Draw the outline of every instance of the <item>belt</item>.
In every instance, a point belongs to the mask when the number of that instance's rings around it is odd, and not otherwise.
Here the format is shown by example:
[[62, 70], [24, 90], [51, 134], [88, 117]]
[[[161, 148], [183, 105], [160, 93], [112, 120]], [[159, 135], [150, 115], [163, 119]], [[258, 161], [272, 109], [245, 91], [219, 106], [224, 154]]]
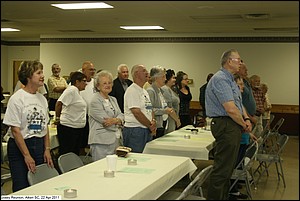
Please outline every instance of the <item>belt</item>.
[[211, 118], [231, 118], [228, 116], [215, 116], [213, 117], [208, 117]]

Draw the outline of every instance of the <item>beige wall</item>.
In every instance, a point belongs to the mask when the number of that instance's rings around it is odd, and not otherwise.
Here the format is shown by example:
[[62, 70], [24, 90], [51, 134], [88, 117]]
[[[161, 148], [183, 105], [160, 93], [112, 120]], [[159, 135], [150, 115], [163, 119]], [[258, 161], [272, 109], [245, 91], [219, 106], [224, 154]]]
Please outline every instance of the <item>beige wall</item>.
[[[155, 65], [161, 65], [176, 71], [182, 70], [187, 73], [194, 82], [190, 87], [193, 96], [193, 100], [197, 101], [199, 94], [199, 87], [204, 84], [208, 73], [217, 71], [220, 66], [220, 59], [222, 52], [233, 47], [238, 50], [242, 58], [247, 64], [249, 71], [249, 75], [257, 74], [261, 76], [261, 80], [269, 85], [269, 95], [272, 103], [277, 104], [284, 104], [299, 105], [299, 43], [41, 43], [39, 47], [26, 47], [14, 46], [2, 47], [1, 59], [7, 55], [7, 61], [1, 61], [1, 82], [3, 86], [11, 87], [12, 79], [12, 63], [13, 59], [34, 59], [39, 58], [44, 65], [44, 72], [47, 79], [51, 74], [51, 65], [58, 62], [62, 67], [61, 75], [67, 75], [71, 72], [79, 69], [84, 60], [91, 60], [95, 65], [96, 69], [107, 69], [116, 75], [116, 67], [121, 63], [126, 63], [130, 67], [141, 62], [149, 69]], [[6, 67], [7, 63], [10, 66]]]
[[40, 47], [38, 46], [7, 46], [1, 45], [1, 85], [3, 86], [4, 90], [4, 91], [8, 91], [12, 93], [14, 88], [13, 83], [13, 61], [18, 60], [31, 60], [40, 59]]

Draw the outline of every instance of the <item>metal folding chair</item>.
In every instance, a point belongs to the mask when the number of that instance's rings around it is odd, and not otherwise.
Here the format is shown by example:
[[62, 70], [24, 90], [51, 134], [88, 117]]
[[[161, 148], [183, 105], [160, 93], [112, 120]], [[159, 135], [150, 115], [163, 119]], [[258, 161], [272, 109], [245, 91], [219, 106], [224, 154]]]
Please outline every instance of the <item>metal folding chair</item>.
[[27, 175], [28, 181], [30, 185], [33, 185], [51, 178], [59, 175], [58, 171], [54, 168], [49, 167], [45, 162], [44, 164], [38, 165], [36, 167], [36, 172], [34, 173], [30, 171], [28, 171]]
[[284, 149], [284, 148], [288, 141], [289, 137], [285, 134], [280, 135], [280, 133], [276, 142], [272, 147], [272, 148], [269, 153], [260, 153], [256, 155], [256, 160], [260, 163], [254, 172], [254, 174], [259, 173], [259, 178], [255, 181], [258, 182], [260, 181], [262, 175], [266, 172], [268, 176], [270, 176], [269, 175], [268, 171], [270, 166], [275, 162], [278, 179], [280, 182], [280, 176], [283, 179], [284, 189], [286, 186], [283, 169], [282, 164], [283, 159], [282, 159], [281, 155]]
[[252, 199], [251, 184], [251, 179], [253, 182], [252, 166], [256, 156], [258, 149], [258, 143], [256, 142], [252, 142], [247, 149], [243, 158], [239, 163], [234, 170], [232, 175], [231, 178], [231, 179], [235, 181], [233, 182], [232, 183], [229, 191], [231, 191], [238, 181], [241, 180], [245, 181], [247, 193], [249, 199]]
[[64, 154], [60, 156], [59, 155], [58, 161], [58, 165], [61, 172], [62, 173], [64, 173], [80, 167], [83, 166], [84, 166], [84, 164], [80, 157], [74, 153], [73, 152], [69, 152], [69, 153]]
[[205, 200], [205, 197], [203, 196], [202, 187], [201, 187], [205, 181], [206, 181], [210, 174], [212, 170], [213, 166], [211, 165], [209, 165], [201, 171], [198, 174], [189, 184], [182, 192], [172, 191], [168, 191], [158, 198], [158, 200]]

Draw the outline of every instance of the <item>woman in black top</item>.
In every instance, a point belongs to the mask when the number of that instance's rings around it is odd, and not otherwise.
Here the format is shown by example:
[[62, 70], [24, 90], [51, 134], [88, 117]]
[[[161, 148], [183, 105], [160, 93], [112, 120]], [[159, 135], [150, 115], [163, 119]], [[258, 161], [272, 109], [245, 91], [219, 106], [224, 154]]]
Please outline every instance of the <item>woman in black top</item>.
[[187, 125], [191, 125], [191, 120], [189, 108], [190, 108], [190, 102], [192, 99], [192, 95], [188, 86], [188, 75], [182, 71], [178, 71], [176, 77], [176, 89], [177, 93], [179, 96], [180, 100], [180, 104], [179, 115], [181, 124], [180, 128], [185, 126]]

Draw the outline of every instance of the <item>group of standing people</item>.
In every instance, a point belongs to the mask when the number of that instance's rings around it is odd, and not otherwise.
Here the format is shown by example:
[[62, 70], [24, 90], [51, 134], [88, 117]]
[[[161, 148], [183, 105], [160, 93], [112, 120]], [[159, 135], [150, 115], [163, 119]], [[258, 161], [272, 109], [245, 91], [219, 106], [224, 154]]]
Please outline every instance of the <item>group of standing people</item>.
[[[89, 145], [92, 157], [94, 161], [104, 158], [106, 155], [113, 154], [120, 144], [132, 148], [133, 152], [143, 152], [146, 143], [165, 134], [190, 124], [189, 107], [192, 95], [188, 86], [188, 75], [182, 71], [176, 73], [171, 69], [166, 70], [163, 66], [154, 66], [149, 73], [144, 65], [140, 64], [132, 66], [131, 73], [133, 81], [129, 80], [129, 70], [126, 64], [118, 65], [118, 76], [115, 80], [109, 71], [103, 70], [95, 74], [93, 62], [87, 61], [82, 64], [82, 72], [77, 71], [72, 73], [69, 86], [59, 76], [60, 66], [55, 63], [52, 67], [53, 75], [48, 79], [50, 101], [48, 106], [55, 109], [60, 154], [73, 152], [79, 155], [81, 149]], [[208, 199], [229, 199], [230, 178], [233, 170], [248, 146], [239, 146], [242, 144], [249, 145], [250, 137], [254, 140], [252, 127], [256, 127], [266, 109], [265, 94], [261, 89], [259, 76], [253, 76], [248, 80], [247, 67], [236, 50], [227, 50], [221, 57], [221, 69], [213, 75], [208, 75], [205, 93], [205, 115], [212, 118], [211, 127], [212, 133], [216, 140], [213, 171], [210, 177], [210, 185], [208, 189]], [[37, 90], [44, 85], [43, 65], [37, 61], [25, 61], [21, 64], [18, 74], [20, 82], [24, 87], [11, 96], [6, 112], [3, 123], [9, 126], [8, 157], [13, 183], [13, 192], [29, 186], [26, 175], [28, 170], [34, 172], [37, 165], [45, 162], [53, 168], [53, 163], [50, 153], [50, 146], [48, 126], [49, 119], [47, 99]], [[144, 85], [151, 78], [151, 83], [145, 90]]]
[[[59, 151], [60, 155], [70, 152], [80, 155], [82, 150], [88, 146], [94, 161], [104, 158], [106, 155], [113, 154], [119, 145], [131, 147], [133, 152], [142, 152], [147, 142], [183, 126], [190, 124], [190, 121], [186, 121], [189, 114], [189, 106], [192, 96], [188, 87], [187, 74], [181, 71], [175, 76], [175, 72], [156, 65], [148, 72], [144, 65], [134, 65], [131, 70], [133, 81], [129, 80], [129, 70], [126, 64], [118, 65], [118, 77], [113, 80], [112, 74], [106, 70], [102, 70], [95, 75], [95, 69], [93, 63], [89, 61], [83, 63], [81, 71], [72, 72], [68, 83], [60, 76], [61, 68], [58, 64], [52, 64], [52, 74], [48, 80], [49, 91], [48, 100], [39, 91], [44, 85], [43, 65], [38, 61], [24, 61], [19, 68], [18, 75], [22, 87], [11, 96], [3, 123], [9, 126], [8, 157], [13, 183], [13, 192], [17, 191], [29, 186], [27, 179], [27, 170], [35, 172], [36, 166], [45, 162], [50, 166], [54, 167], [50, 152], [50, 145], [48, 125], [49, 121], [49, 111], [55, 110], [55, 123], [57, 127], [57, 135], [60, 146]], [[147, 91], [143, 87], [150, 76], [152, 81]]]
[[[170, 69], [166, 70], [163, 66], [155, 66], [151, 69], [149, 74], [146, 68], [142, 65], [134, 65], [131, 71], [133, 79], [133, 83], [126, 91], [124, 95], [124, 108], [125, 122], [123, 130], [123, 140], [124, 146], [131, 147], [134, 152], [142, 152], [147, 142], [152, 140], [181, 127], [190, 124], [190, 120], [186, 125], [182, 123], [181, 119], [186, 118], [189, 113], [185, 110], [189, 109], [189, 103], [191, 100], [191, 94], [187, 85], [187, 75], [181, 71], [176, 74], [181, 78], [176, 79], [174, 70]], [[187, 107], [180, 107], [181, 101], [186, 101]], [[180, 93], [188, 96], [188, 100], [182, 99]], [[183, 73], [186, 79], [183, 79]]]
[[212, 133], [216, 141], [213, 170], [210, 176], [207, 199], [212, 200], [226, 200], [247, 199], [247, 195], [240, 193], [236, 184], [229, 193], [229, 190], [232, 183], [230, 179], [232, 175], [233, 171], [244, 156], [250, 140], [255, 141], [262, 131], [262, 123], [257, 123], [262, 121], [262, 114], [271, 109], [270, 104], [266, 108], [265, 98], [266, 92], [262, 91], [260, 83], [260, 76], [254, 75], [248, 78], [248, 70], [245, 64], [241, 58], [237, 50], [232, 49], [223, 53], [221, 60], [221, 69], [213, 75], [207, 85], [205, 95], [205, 103], [206, 115], [212, 119], [211, 126]]

